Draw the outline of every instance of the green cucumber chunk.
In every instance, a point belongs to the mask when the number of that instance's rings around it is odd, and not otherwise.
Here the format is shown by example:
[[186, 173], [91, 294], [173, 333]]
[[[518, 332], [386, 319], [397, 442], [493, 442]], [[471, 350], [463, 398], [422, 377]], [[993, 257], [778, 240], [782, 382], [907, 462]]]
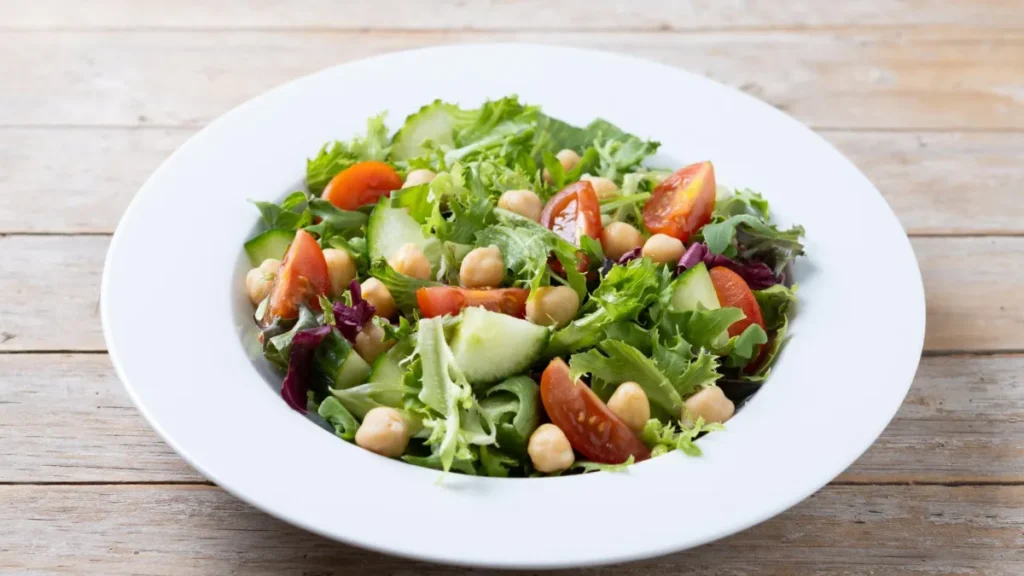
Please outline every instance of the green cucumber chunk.
[[285, 252], [295, 236], [295, 231], [273, 229], [261, 233], [244, 244], [244, 248], [253, 267], [257, 267], [264, 261], [268, 259], [283, 259]]
[[382, 258], [386, 260], [394, 256], [403, 245], [411, 243], [417, 245], [431, 263], [432, 271], [436, 272], [440, 263], [441, 253], [440, 244], [437, 239], [425, 236], [420, 224], [413, 219], [405, 208], [394, 208], [389, 205], [387, 199], [383, 199], [373, 210], [367, 225], [367, 244], [371, 261]]
[[346, 389], [364, 383], [371, 372], [371, 366], [353, 349], [352, 349], [339, 370], [335, 379], [334, 388], [341, 389]]
[[539, 358], [547, 344], [550, 334], [549, 330], [525, 320], [475, 307], [462, 310], [461, 319], [450, 345], [457, 364], [471, 384], [478, 385], [490, 384], [523, 372]]
[[704, 263], [700, 262], [680, 275], [674, 283], [675, 287], [671, 299], [671, 306], [674, 310], [681, 311], [697, 310], [699, 305], [708, 310], [721, 308], [718, 298], [707, 269]]

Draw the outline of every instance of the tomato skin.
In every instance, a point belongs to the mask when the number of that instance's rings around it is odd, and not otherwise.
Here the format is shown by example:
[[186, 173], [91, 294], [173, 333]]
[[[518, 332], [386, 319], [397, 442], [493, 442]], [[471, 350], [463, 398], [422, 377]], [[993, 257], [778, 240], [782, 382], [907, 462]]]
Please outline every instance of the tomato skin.
[[565, 433], [572, 447], [592, 461], [609, 464], [623, 463], [632, 455], [637, 462], [650, 458], [650, 452], [640, 439], [581, 381], [571, 382], [569, 367], [561, 358], [554, 358], [543, 372], [540, 387], [542, 402], [551, 421]]
[[544, 207], [541, 217], [541, 224], [553, 231], [561, 237], [577, 246], [581, 246], [580, 237], [586, 235], [596, 239], [600, 237], [602, 231], [599, 200], [590, 181], [580, 181], [568, 185], [552, 197]]
[[486, 289], [478, 290], [447, 286], [420, 287], [416, 293], [417, 303], [424, 317], [429, 318], [446, 315], [457, 315], [463, 308], [480, 306], [487, 310], [521, 318], [525, 316], [526, 302], [529, 296], [529, 290], [520, 288]]
[[758, 303], [753, 293], [743, 278], [729, 268], [719, 266], [712, 268], [709, 272], [711, 280], [720, 303], [722, 307], [733, 307], [741, 309], [747, 317], [734, 323], [728, 328], [729, 337], [740, 335], [749, 325], [756, 324], [765, 329], [762, 312]]
[[329, 294], [330, 283], [326, 260], [320, 246], [311, 234], [300, 229], [286, 252], [280, 269], [273, 285], [265, 320], [270, 320], [274, 318], [291, 319], [298, 317], [298, 306], [304, 302], [317, 310], [321, 309], [317, 294]]
[[339, 209], [348, 210], [355, 210], [364, 205], [375, 204], [381, 196], [389, 196], [392, 191], [401, 188], [403, 183], [401, 178], [393, 168], [384, 162], [374, 161], [364, 161], [356, 163], [334, 176], [323, 191], [322, 198], [330, 202]]
[[715, 204], [716, 186], [713, 164], [707, 161], [685, 167], [676, 172], [656, 187], [643, 209], [644, 226], [653, 234], [661, 233], [677, 238], [684, 242], [694, 233], [710, 221]]

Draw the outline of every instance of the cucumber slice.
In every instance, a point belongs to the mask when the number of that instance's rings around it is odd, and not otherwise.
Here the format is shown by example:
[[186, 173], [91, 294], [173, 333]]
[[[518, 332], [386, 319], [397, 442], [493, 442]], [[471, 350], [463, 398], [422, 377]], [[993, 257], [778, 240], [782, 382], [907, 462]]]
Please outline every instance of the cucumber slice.
[[463, 310], [460, 321], [450, 345], [457, 364], [471, 384], [480, 385], [493, 383], [524, 371], [538, 359], [546, 346], [550, 336], [548, 329], [514, 317], [474, 307]]
[[371, 372], [371, 366], [353, 349], [349, 353], [346, 359], [339, 370], [335, 380], [334, 387], [338, 389], [346, 389], [364, 383]]
[[452, 110], [458, 111], [457, 107], [436, 100], [407, 117], [403, 126], [396, 134], [392, 142], [391, 156], [393, 160], [406, 160], [422, 156], [426, 151], [422, 144], [428, 140], [450, 147], [454, 146], [453, 130], [454, 126]]
[[705, 309], [717, 309], [721, 307], [715, 290], [704, 262], [700, 262], [695, 266], [687, 270], [677, 278], [671, 300], [671, 307], [678, 311], [698, 310], [698, 303]]
[[406, 341], [402, 341], [390, 350], [379, 356], [373, 364], [369, 377], [368, 382], [373, 383], [382, 383], [394, 385], [396, 387], [400, 386], [406, 370], [401, 367], [400, 361], [411, 353], [411, 348]]
[[295, 231], [272, 229], [258, 235], [245, 243], [244, 248], [253, 267], [258, 267], [265, 259], [283, 259], [285, 252], [295, 236]]
[[416, 244], [431, 263], [432, 271], [436, 272], [440, 263], [441, 253], [440, 244], [437, 239], [426, 237], [423, 233], [421, 225], [410, 216], [405, 208], [394, 208], [387, 204], [387, 200], [383, 200], [373, 210], [367, 225], [367, 245], [371, 260], [391, 258], [402, 246], [408, 243]]

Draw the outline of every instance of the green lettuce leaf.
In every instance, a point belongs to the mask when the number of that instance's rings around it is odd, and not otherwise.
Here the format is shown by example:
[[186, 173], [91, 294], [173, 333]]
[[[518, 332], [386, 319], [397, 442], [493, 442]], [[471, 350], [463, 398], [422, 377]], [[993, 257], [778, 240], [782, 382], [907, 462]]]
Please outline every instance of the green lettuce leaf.
[[770, 219], [769, 202], [760, 194], [747, 189], [728, 192], [716, 200], [715, 207], [713, 213], [713, 219], [720, 221], [739, 215], [752, 215], [767, 224]]
[[641, 435], [643, 441], [651, 451], [652, 458], [674, 450], [679, 450], [690, 456], [699, 456], [703, 453], [694, 441], [701, 435], [709, 432], [725, 430], [721, 424], [704, 422], [703, 418], [699, 418], [690, 428], [672, 423], [666, 423], [653, 418], [647, 422]]
[[383, 259], [378, 259], [371, 264], [370, 275], [381, 281], [388, 289], [397, 306], [405, 313], [410, 313], [417, 309], [416, 292], [420, 287], [441, 286], [439, 282], [414, 278], [397, 272]]
[[271, 202], [251, 201], [258, 209], [264, 224], [269, 229], [276, 229], [289, 231], [304, 227], [312, 222], [312, 215], [307, 207], [307, 198], [304, 192], [298, 191], [289, 195], [279, 204]]
[[617, 341], [606, 340], [597, 345], [601, 352], [595, 349], [573, 355], [570, 359], [571, 377], [572, 382], [584, 374], [590, 374], [592, 378], [592, 387], [599, 396], [609, 396], [617, 385], [627, 381], [634, 381], [643, 389], [652, 405], [662, 409], [665, 414], [672, 415], [681, 414], [683, 400], [672, 384], [653, 361], [635, 348]]
[[760, 307], [767, 331], [776, 331], [787, 322], [787, 314], [790, 307], [798, 300], [794, 288], [789, 288], [781, 284], [776, 285], [766, 289], [753, 291]]
[[368, 119], [366, 135], [347, 141], [337, 141], [325, 144], [314, 158], [307, 161], [306, 180], [310, 192], [318, 196], [333, 177], [356, 162], [368, 160], [385, 161], [390, 153], [390, 140], [385, 123], [386, 113]]
[[347, 441], [353, 441], [359, 426], [359, 423], [353, 415], [345, 408], [343, 404], [333, 397], [327, 397], [320, 405], [318, 409], [319, 416], [333, 426], [337, 435]]

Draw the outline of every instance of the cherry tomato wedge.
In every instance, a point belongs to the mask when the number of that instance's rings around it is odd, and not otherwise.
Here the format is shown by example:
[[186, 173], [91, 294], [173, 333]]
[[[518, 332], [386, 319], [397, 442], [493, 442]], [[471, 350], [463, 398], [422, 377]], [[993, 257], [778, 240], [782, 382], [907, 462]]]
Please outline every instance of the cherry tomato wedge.
[[722, 307], [734, 307], [742, 310], [746, 317], [734, 323], [728, 328], [729, 337], [740, 335], [749, 325], [758, 324], [763, 330], [765, 326], [760, 307], [753, 293], [743, 278], [733, 271], [727, 268], [719, 266], [712, 268], [709, 272], [712, 284]]
[[636, 462], [650, 458], [650, 452], [640, 439], [581, 381], [571, 382], [569, 367], [561, 358], [554, 358], [543, 372], [540, 387], [542, 402], [551, 421], [565, 433], [572, 447], [592, 461], [609, 464], [625, 463], [632, 454]]
[[593, 187], [589, 181], [580, 181], [568, 185], [549, 200], [542, 211], [541, 223], [564, 239], [579, 247], [581, 235], [599, 238], [602, 230], [599, 201]]
[[429, 318], [446, 315], [456, 315], [465, 307], [482, 307], [488, 310], [521, 318], [525, 316], [526, 304], [530, 290], [519, 288], [489, 289], [477, 290], [448, 286], [421, 287], [416, 293], [417, 303], [424, 317]]
[[314, 237], [304, 230], [298, 230], [294, 239], [287, 251], [271, 291], [269, 306], [264, 320], [271, 320], [275, 318], [290, 319], [298, 317], [298, 304], [306, 303], [318, 311], [320, 308], [318, 294], [329, 294], [330, 283], [326, 260], [322, 251]]
[[376, 203], [381, 196], [389, 196], [392, 191], [401, 188], [403, 183], [401, 178], [393, 168], [384, 162], [374, 161], [363, 161], [353, 165], [334, 176], [323, 191], [322, 198], [330, 202], [339, 209], [348, 210], [355, 210], [364, 205]]
[[645, 227], [653, 234], [661, 233], [677, 238], [684, 242], [695, 232], [710, 222], [715, 203], [716, 187], [713, 165], [706, 161], [685, 167], [674, 173], [656, 187], [643, 209], [643, 219]]

